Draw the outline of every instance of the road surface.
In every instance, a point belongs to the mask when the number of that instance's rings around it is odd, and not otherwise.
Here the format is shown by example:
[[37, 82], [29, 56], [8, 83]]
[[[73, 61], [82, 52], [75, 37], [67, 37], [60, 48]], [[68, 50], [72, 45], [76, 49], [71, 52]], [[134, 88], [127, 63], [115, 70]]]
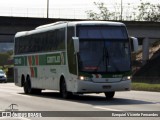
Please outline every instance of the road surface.
[[[103, 115], [98, 117], [85, 117], [82, 115], [88, 114], [92, 114], [89, 112], [93, 111], [93, 116], [95, 116], [94, 111], [104, 112], [105, 111], [114, 112], [112, 113], [119, 111], [119, 112], [124, 111], [135, 111], [135, 113], [137, 113], [136, 111], [160, 111], [160, 93], [158, 92], [151, 92], [137, 91], [121, 92], [117, 92], [115, 95], [114, 99], [109, 101], [106, 100], [104, 94], [90, 94], [78, 96], [74, 96], [74, 98], [67, 100], [62, 99], [59, 94], [58, 92], [54, 91], [45, 90], [39, 95], [28, 95], [24, 94], [23, 89], [23, 88], [15, 86], [13, 83], [1, 83], [0, 86], [0, 109], [1, 111], [5, 111], [7, 109], [11, 109], [11, 104], [14, 104], [12, 109], [18, 109], [18, 111], [61, 111], [62, 116], [68, 112], [65, 111], [73, 111], [73, 116], [67, 117], [53, 117], [33, 118], [35, 117], [27, 118], [20, 117], [14, 118], [10, 118], [0, 117], [0, 120], [33, 120], [87, 120], [107, 120], [105, 119], [127, 120], [131, 119], [136, 120], [158, 120], [160, 117], [149, 117], [151, 118], [145, 117], [103, 117]], [[74, 112], [76, 111], [83, 111], [81, 112]]]

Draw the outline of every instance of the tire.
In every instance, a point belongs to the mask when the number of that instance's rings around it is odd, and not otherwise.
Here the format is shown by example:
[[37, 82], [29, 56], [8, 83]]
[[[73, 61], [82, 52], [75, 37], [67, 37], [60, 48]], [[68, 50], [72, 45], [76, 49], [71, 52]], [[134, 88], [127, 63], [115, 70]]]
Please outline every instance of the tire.
[[115, 94], [114, 90], [113, 92], [106, 92], [104, 93], [106, 97], [107, 101], [108, 100], [114, 99], [113, 98]]
[[62, 97], [62, 98], [66, 99], [71, 98], [72, 94], [72, 93], [67, 91], [66, 83], [65, 80], [62, 80], [60, 86], [60, 93]]
[[40, 89], [34, 89], [31, 87], [31, 83], [29, 77], [24, 83], [24, 87], [23, 85], [24, 89], [24, 93], [27, 94], [40, 94], [42, 90]]
[[27, 79], [24, 83], [23, 89], [24, 87], [24, 93], [27, 94], [31, 94], [32, 92], [31, 84], [30, 79]]

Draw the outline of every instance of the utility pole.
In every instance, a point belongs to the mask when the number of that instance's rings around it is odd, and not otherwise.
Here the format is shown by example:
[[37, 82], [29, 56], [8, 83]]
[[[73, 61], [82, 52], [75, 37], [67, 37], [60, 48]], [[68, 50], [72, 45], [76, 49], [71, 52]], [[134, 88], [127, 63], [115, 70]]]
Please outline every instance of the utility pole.
[[122, 0], [121, 1], [121, 22], [123, 18], [122, 15], [123, 17], [123, 4], [122, 6], [123, 2]]
[[49, 18], [49, 0], [47, 0], [47, 18]]

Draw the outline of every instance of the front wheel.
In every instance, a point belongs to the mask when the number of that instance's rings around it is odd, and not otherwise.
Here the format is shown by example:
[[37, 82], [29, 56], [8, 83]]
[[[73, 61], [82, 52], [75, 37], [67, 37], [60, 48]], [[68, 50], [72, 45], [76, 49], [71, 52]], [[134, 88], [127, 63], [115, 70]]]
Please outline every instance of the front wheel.
[[60, 85], [60, 92], [61, 96], [65, 99], [70, 98], [72, 95], [72, 93], [67, 91], [66, 83], [65, 80], [62, 80], [61, 84]]
[[113, 98], [115, 94], [114, 90], [113, 92], [106, 92], [104, 93], [106, 97], [107, 100], [113, 99]]

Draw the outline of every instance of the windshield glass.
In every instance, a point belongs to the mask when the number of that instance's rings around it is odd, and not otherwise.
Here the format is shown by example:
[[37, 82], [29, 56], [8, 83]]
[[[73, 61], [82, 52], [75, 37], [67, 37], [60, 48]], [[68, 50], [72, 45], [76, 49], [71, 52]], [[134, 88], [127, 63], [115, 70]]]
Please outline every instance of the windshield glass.
[[127, 33], [125, 27], [119, 26], [114, 27], [116, 26], [82, 26], [80, 27], [79, 27], [78, 31], [78, 35], [80, 36], [77, 36], [81, 39], [128, 39]]
[[[120, 27], [118, 27], [118, 31], [115, 26], [113, 29], [111, 29], [112, 32], [109, 31], [107, 27], [107, 29], [104, 27], [101, 32], [100, 28], [93, 30], [95, 32], [87, 32], [90, 34], [86, 34], [87, 30], [83, 26], [83, 30], [81, 29], [79, 30], [80, 46], [80, 51], [78, 56], [79, 60], [79, 70], [82, 71], [95, 73], [114, 72], [114, 73], [121, 72], [129, 71], [130, 69], [130, 56], [129, 41], [128, 41], [126, 32]], [[88, 31], [90, 31], [91, 29], [90, 27]], [[116, 35], [113, 35], [114, 31]], [[94, 34], [94, 36], [90, 35], [93, 34]], [[115, 28], [115, 32], [114, 30]]]

